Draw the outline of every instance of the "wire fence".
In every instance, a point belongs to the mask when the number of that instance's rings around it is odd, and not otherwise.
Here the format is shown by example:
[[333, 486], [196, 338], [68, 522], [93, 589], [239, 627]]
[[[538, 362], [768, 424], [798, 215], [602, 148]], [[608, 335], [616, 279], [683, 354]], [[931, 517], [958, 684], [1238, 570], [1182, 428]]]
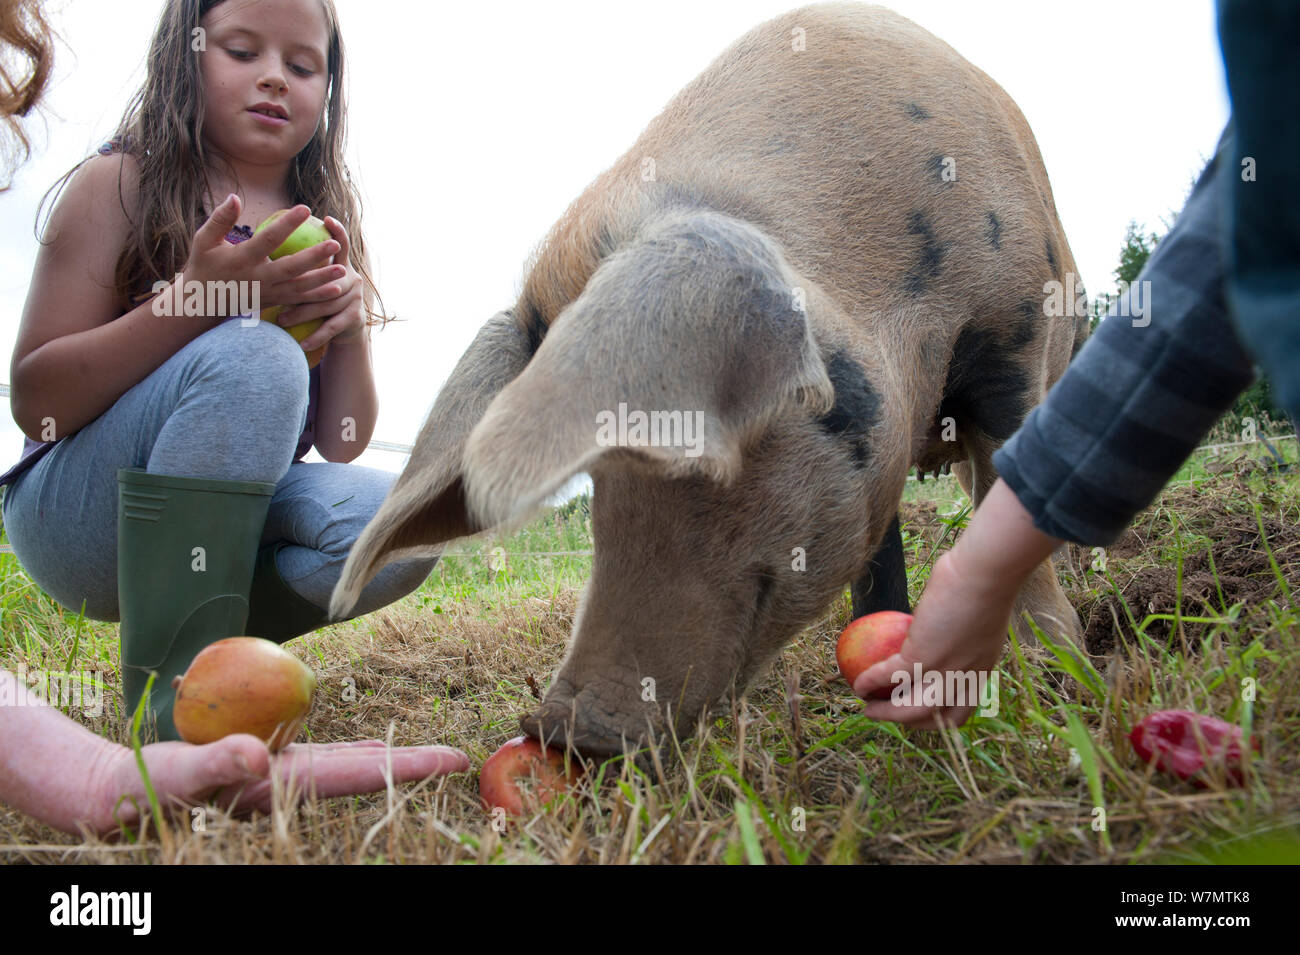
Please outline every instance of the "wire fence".
[[[1258, 435], [1255, 439], [1200, 446], [1192, 450], [1192, 454], [1207, 452], [1217, 453], [1223, 449], [1283, 441], [1297, 441], [1297, 433], [1289, 433], [1273, 436]], [[379, 440], [371, 440], [366, 449], [400, 453], [409, 456], [413, 450], [413, 445]], [[541, 556], [591, 556], [594, 552], [590, 550], [581, 551], [503, 552], [495, 551], [507, 557], [520, 556], [536, 557]], [[452, 553], [444, 554], [444, 558], [459, 558], [491, 556], [486, 554], [470, 553]], [[10, 396], [10, 386], [0, 382], [0, 396], [6, 397]], [[12, 547], [7, 544], [0, 544], [0, 553], [14, 554]], [[928, 478], [933, 481], [956, 477], [950, 473]], [[920, 480], [915, 474], [909, 474], [906, 480], [912, 483]], [[1172, 483], [1181, 484], [1190, 482], [1182, 481]]]

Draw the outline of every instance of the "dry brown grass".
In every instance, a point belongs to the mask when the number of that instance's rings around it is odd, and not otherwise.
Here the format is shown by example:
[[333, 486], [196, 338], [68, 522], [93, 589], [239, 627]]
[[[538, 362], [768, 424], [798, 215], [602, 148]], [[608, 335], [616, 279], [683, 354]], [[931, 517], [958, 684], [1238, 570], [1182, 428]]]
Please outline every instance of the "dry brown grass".
[[[518, 559], [503, 576], [489, 572], [472, 546], [448, 557], [419, 593], [362, 620], [329, 628], [288, 645], [318, 673], [319, 691], [306, 734], [314, 742], [390, 737], [396, 745], [444, 743], [464, 749], [476, 770], [365, 796], [317, 800], [248, 819], [234, 819], [209, 806], [201, 833], [182, 818], [162, 841], [150, 826], [139, 843], [82, 841], [0, 807], [0, 862], [431, 863], [467, 862], [666, 863], [935, 863], [1119, 863], [1193, 857], [1204, 846], [1300, 823], [1296, 738], [1300, 730], [1300, 537], [1300, 493], [1293, 478], [1250, 487], [1226, 476], [1189, 495], [1174, 488], [1133, 526], [1147, 544], [1111, 554], [1106, 576], [1091, 572], [1080, 553], [1061, 575], [1088, 628], [1090, 654], [1082, 650], [1013, 649], [1003, 663], [1000, 713], [950, 732], [908, 732], [866, 719], [835, 670], [833, 639], [849, 618], [847, 596], [792, 643], [763, 680], [701, 723], [694, 738], [669, 744], [648, 772], [621, 758], [593, 769], [569, 797], [497, 832], [477, 801], [476, 767], [517, 728], [562, 656], [585, 566], [581, 557], [553, 560], [545, 571]], [[1191, 708], [1250, 725], [1264, 745], [1243, 789], [1198, 790], [1141, 766], [1124, 736], [1133, 722], [1156, 708]], [[51, 667], [72, 660], [116, 672], [116, 626], [81, 623], [34, 596], [11, 567], [0, 657], [1, 666]], [[1225, 601], [1208, 609], [1189, 598], [1165, 619], [1133, 604], [1130, 584], [1153, 566], [1175, 573], [1174, 545], [1185, 558], [1202, 552], [1243, 571], [1220, 577]], [[922, 505], [906, 510], [915, 599], [935, 543], [943, 539], [942, 516]], [[550, 517], [503, 545], [509, 550], [571, 549], [586, 530], [580, 513], [561, 523]], [[121, 743], [129, 739], [119, 702], [89, 727]], [[1263, 493], [1266, 539], [1249, 539], [1241, 514]], [[1241, 679], [1257, 680], [1258, 700], [1243, 701]], [[1279, 564], [1281, 584], [1269, 565], [1265, 542]], [[1105, 830], [1094, 829], [1097, 807], [1105, 809]], [[1242, 534], [1214, 539], [1228, 524]]]

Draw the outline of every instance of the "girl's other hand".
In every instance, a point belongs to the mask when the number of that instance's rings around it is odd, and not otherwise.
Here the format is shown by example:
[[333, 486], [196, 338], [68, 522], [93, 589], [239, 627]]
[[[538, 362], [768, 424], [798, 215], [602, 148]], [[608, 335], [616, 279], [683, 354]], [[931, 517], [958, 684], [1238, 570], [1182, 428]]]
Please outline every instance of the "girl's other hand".
[[340, 244], [334, 239], [273, 262], [268, 256], [311, 215], [309, 208], [303, 205], [295, 206], [262, 231], [242, 243], [232, 244], [224, 240], [237, 223], [243, 205], [237, 196], [231, 194], [196, 232], [183, 273], [186, 282], [242, 281], [257, 284], [262, 307], [318, 302], [334, 298], [339, 294], [335, 284], [347, 271], [331, 264], [331, 259], [340, 251]]
[[[938, 559], [917, 607], [906, 640], [895, 655], [869, 668], [855, 681], [854, 692], [865, 698], [875, 689], [892, 687], [891, 674], [900, 669], [912, 675], [914, 662], [921, 665], [924, 680], [930, 671], [993, 671], [1005, 645], [1011, 615], [1021, 586], [1063, 541], [1040, 532], [1012, 489], [999, 477], [975, 511], [973, 519], [951, 550]], [[938, 728], [940, 717], [949, 726], [962, 724], [979, 705], [896, 705], [890, 700], [869, 700], [864, 712], [869, 718], [899, 722], [914, 728]]]
[[[908, 634], [898, 653], [864, 671], [854, 683], [854, 692], [867, 700], [863, 713], [869, 718], [903, 723], [913, 729], [939, 728], [939, 716], [947, 726], [963, 725], [978, 705], [942, 705], [935, 707], [911, 703], [872, 699], [869, 694], [878, 689], [895, 690], [891, 675], [900, 670], [913, 677], [915, 663], [920, 663], [923, 676], [931, 672], [990, 673], [995, 670], [1006, 642], [1008, 624], [1018, 589], [989, 583], [963, 565], [964, 554], [956, 546], [938, 559], [917, 607]], [[943, 686], [955, 685], [945, 678]], [[922, 689], [912, 682], [912, 689]]]
[[[394, 785], [467, 770], [470, 762], [463, 752], [447, 746], [389, 747], [377, 740], [323, 744], [292, 744], [273, 755], [259, 738], [239, 733], [202, 746], [178, 742], [162, 742], [144, 746], [141, 751], [163, 810], [188, 817], [187, 808], [211, 800], [238, 817], [255, 810], [271, 813], [274, 785], [289, 791], [294, 804], [306, 801], [313, 789], [319, 798], [383, 791], [388, 784], [386, 774], [391, 770]], [[97, 833], [107, 836], [119, 830], [119, 820], [129, 824], [138, 821], [140, 808], [148, 812], [147, 794], [132, 749], [110, 743], [90, 771], [88, 823]]]
[[281, 313], [276, 322], [284, 328], [320, 318], [326, 319], [322, 326], [301, 342], [304, 352], [311, 352], [330, 342], [345, 344], [358, 340], [366, 327], [366, 313], [361, 276], [350, 265], [350, 241], [342, 224], [332, 217], [325, 217], [324, 224], [339, 246], [334, 268], [343, 270], [339, 277], [330, 284], [339, 290], [333, 297], [296, 306]]

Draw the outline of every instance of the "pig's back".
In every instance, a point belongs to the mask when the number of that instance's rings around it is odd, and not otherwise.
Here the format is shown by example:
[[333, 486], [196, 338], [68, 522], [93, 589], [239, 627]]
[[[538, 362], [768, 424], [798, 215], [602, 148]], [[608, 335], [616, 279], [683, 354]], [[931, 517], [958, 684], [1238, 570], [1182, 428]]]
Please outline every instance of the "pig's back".
[[[828, 4], [802, 8], [768, 21], [740, 38], [673, 99], [630, 149], [577, 200], [545, 242], [524, 290], [549, 322], [578, 293], [601, 258], [635, 235], [638, 225], [666, 203], [696, 202], [753, 222], [779, 241], [793, 266], [835, 296], [851, 314], [913, 299], [959, 307], [961, 313], [980, 308], [995, 273], [1032, 274], [1025, 288], [1042, 288], [1053, 241], [1059, 249], [1058, 264], [1068, 258], [1041, 158], [1022, 114], [1002, 89], [943, 42], [904, 18], [877, 6]], [[800, 29], [803, 49], [792, 48]]]

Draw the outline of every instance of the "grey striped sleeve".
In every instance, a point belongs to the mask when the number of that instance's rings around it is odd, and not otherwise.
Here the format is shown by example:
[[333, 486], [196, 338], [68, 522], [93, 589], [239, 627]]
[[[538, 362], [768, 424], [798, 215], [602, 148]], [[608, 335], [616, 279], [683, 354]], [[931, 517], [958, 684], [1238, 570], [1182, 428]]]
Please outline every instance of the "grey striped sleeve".
[[1032, 515], [1037, 528], [1047, 534], [1086, 545], [1107, 545], [1117, 539], [1139, 511], [1147, 507], [1207, 432], [1253, 378], [1253, 362], [1238, 340], [1224, 305], [1219, 219], [1220, 190], [1214, 183], [1218, 160], [1211, 160], [1169, 235], [1159, 244], [1132, 288], [1119, 299], [1055, 386], [993, 459], [996, 470]]

